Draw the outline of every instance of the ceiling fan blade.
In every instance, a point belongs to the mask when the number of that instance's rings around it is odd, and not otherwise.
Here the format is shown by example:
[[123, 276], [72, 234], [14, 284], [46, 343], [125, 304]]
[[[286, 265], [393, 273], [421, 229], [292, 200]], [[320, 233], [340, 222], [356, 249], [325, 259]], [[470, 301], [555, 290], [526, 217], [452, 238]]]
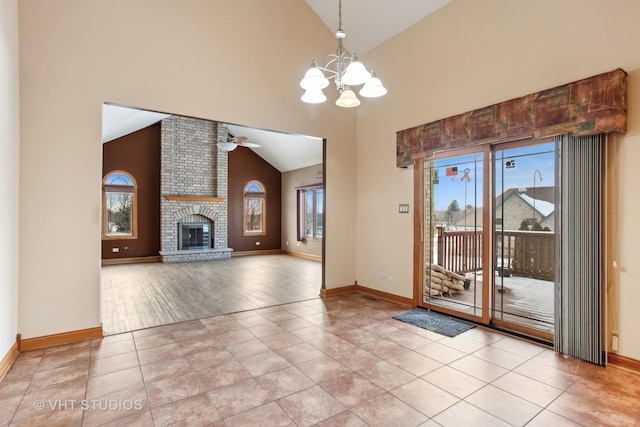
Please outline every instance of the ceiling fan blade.
[[230, 141], [238, 143], [241, 143], [247, 140], [247, 137], [241, 136], [237, 136], [239, 137], [233, 137], [229, 138]]
[[260, 145], [255, 143], [247, 142], [238, 143], [238, 145], [245, 147], [252, 148], [258, 148], [262, 146]]

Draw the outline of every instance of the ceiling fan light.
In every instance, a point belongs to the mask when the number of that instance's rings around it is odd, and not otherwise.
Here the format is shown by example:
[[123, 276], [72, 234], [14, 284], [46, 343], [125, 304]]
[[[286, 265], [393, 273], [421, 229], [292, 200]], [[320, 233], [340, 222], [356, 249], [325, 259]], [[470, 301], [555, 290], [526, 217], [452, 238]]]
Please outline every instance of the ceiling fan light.
[[341, 93], [340, 97], [336, 100], [335, 104], [340, 107], [349, 108], [356, 107], [360, 105], [360, 100], [356, 96], [352, 89], [346, 89]]
[[216, 144], [220, 150], [228, 152], [233, 151], [238, 146], [236, 143], [232, 142], [220, 142]]
[[359, 85], [364, 83], [370, 79], [371, 75], [365, 68], [363, 64], [359, 61], [357, 59], [354, 54], [354, 59], [347, 67], [342, 78], [342, 82], [346, 85], [353, 86]]
[[248, 142], [244, 142], [239, 144], [240, 146], [250, 148], [260, 148], [261, 146], [260, 144]]
[[300, 87], [306, 90], [313, 89], [322, 89], [326, 88], [329, 84], [329, 80], [325, 77], [323, 73], [317, 66], [314, 61], [312, 65], [305, 74], [304, 78], [300, 82]]
[[367, 81], [359, 92], [360, 95], [364, 97], [373, 98], [382, 96], [386, 94], [387, 90], [382, 84], [379, 78], [375, 77], [375, 73], [372, 73], [372, 77]]
[[327, 99], [321, 89], [307, 89], [303, 95], [302, 94], [301, 100], [306, 103], [315, 104], [322, 103], [326, 101]]

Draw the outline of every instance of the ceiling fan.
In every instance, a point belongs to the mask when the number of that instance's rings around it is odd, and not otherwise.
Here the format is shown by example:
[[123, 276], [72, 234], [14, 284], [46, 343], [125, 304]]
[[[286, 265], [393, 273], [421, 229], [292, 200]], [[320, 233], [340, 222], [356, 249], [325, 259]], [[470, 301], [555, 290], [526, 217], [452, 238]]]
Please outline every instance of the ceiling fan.
[[227, 152], [232, 151], [239, 146], [243, 147], [252, 148], [257, 148], [261, 147], [260, 145], [255, 143], [247, 142], [247, 137], [241, 136], [235, 137], [231, 136], [225, 141], [219, 141], [217, 145], [219, 149]]

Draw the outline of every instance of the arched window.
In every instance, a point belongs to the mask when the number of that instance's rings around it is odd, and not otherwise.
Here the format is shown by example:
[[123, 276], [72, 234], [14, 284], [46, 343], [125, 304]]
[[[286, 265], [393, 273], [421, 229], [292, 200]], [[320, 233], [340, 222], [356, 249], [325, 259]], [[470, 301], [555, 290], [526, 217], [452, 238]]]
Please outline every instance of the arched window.
[[244, 188], [243, 197], [244, 212], [243, 219], [243, 227], [244, 235], [262, 235], [266, 234], [266, 190], [264, 185], [258, 181], [252, 180], [247, 183]]
[[137, 223], [136, 219], [137, 209], [137, 185], [135, 179], [129, 174], [123, 171], [112, 171], [105, 176], [103, 182], [103, 239], [126, 239], [137, 238]]

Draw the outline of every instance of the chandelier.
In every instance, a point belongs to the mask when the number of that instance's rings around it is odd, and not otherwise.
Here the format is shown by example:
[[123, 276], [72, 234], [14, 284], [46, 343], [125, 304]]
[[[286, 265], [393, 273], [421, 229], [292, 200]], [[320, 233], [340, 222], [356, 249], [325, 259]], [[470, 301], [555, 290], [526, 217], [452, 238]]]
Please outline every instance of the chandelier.
[[300, 83], [300, 87], [306, 90], [300, 99], [304, 102], [314, 104], [325, 102], [327, 98], [321, 90], [329, 86], [329, 79], [334, 79], [336, 87], [340, 95], [334, 104], [338, 106], [347, 108], [360, 106], [360, 101], [350, 87], [363, 85], [359, 92], [360, 96], [372, 98], [385, 95], [387, 91], [373, 71], [367, 71], [356, 55], [352, 55], [343, 47], [342, 42], [346, 35], [342, 28], [342, 0], [339, 1], [338, 29], [335, 34], [338, 44], [336, 54], [330, 54], [325, 57], [323, 65], [319, 66], [315, 60], [312, 61], [311, 66]]

